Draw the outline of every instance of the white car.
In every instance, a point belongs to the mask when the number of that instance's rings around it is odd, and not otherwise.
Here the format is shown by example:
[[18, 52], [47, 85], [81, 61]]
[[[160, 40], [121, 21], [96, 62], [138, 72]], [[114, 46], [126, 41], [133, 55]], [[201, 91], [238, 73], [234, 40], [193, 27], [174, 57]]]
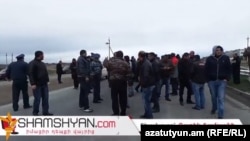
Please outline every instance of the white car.
[[5, 68], [0, 71], [0, 80], [5, 80], [6, 78], [6, 73], [7, 67]]
[[[102, 71], [102, 79], [107, 79], [108, 77], [108, 73], [106, 68], [103, 68]], [[71, 72], [71, 71], [68, 65], [66, 66], [64, 66], [63, 70], [63, 74], [70, 74]]]
[[70, 66], [71, 65], [67, 65], [63, 67], [63, 74], [70, 74], [71, 73]]
[[107, 79], [108, 77], [108, 73], [106, 68], [103, 68], [102, 71], [102, 79]]

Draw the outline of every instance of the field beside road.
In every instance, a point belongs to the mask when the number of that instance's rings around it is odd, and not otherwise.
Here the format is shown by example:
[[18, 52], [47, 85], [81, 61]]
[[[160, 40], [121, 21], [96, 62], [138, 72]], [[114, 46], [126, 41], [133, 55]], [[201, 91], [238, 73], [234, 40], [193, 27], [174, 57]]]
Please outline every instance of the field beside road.
[[[57, 76], [53, 73], [51, 73], [49, 79], [50, 77], [49, 90], [51, 91], [61, 89], [63, 88], [72, 86], [73, 89], [73, 81], [70, 74], [66, 74], [62, 75], [62, 84], [58, 84], [57, 80]], [[1, 96], [0, 101], [0, 105], [3, 105], [8, 104], [12, 102], [12, 82], [10, 81], [0, 81], [0, 90], [1, 90], [0, 94]], [[29, 90], [28, 92], [30, 96], [34, 96], [33, 95], [30, 85], [29, 86]], [[30, 104], [33, 105], [33, 101], [30, 101]], [[20, 98], [22, 98], [22, 94], [20, 94]], [[21, 107], [22, 107], [22, 105], [18, 105]]]

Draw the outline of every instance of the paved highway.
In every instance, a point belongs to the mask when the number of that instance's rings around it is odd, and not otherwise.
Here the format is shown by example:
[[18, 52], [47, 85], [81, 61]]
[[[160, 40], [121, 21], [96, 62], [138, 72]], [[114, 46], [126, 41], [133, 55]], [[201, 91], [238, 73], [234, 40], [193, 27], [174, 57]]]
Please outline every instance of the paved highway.
[[[78, 109], [78, 102], [79, 90], [76, 90], [71, 87], [66, 88], [55, 91], [50, 92], [50, 111], [56, 115], [79, 115], [83, 116], [98, 115], [103, 115], [108, 116], [112, 114], [111, 103], [110, 90], [108, 85], [106, 80], [101, 83], [102, 92], [101, 94], [104, 101], [99, 104], [92, 104], [92, 94], [90, 94], [90, 106], [94, 109], [94, 113], [86, 113]], [[162, 98], [160, 101], [161, 108], [161, 112], [154, 114], [154, 118], [167, 119], [217, 119], [216, 115], [211, 115], [210, 110], [211, 104], [209, 91], [206, 86], [206, 109], [198, 111], [191, 109], [193, 105], [187, 104], [181, 107], [178, 101], [178, 96], [171, 96], [172, 102], [166, 101]], [[74, 140], [75, 141], [129, 141], [140, 141], [140, 137], [111, 137], [107, 136], [105, 137], [101, 136], [89, 137], [85, 136], [77, 137], [30, 137], [19, 137], [11, 136], [9, 141], [66, 141]], [[250, 108], [235, 100], [227, 96], [225, 104], [225, 119], [240, 119], [243, 124], [250, 124]], [[129, 98], [130, 107], [126, 113], [130, 115], [134, 118], [138, 118], [143, 112], [142, 96], [137, 92], [134, 97]], [[27, 109], [25, 110], [21, 108], [18, 112], [12, 112], [11, 104], [0, 106], [0, 115], [4, 116], [7, 112], [11, 112], [12, 115], [32, 115], [32, 109]], [[0, 140], [5, 140], [5, 137], [0, 137]], [[19, 106], [22, 106], [21, 100]], [[162, 95], [163, 95], [164, 90], [163, 88]], [[32, 102], [34, 100], [31, 98]]]

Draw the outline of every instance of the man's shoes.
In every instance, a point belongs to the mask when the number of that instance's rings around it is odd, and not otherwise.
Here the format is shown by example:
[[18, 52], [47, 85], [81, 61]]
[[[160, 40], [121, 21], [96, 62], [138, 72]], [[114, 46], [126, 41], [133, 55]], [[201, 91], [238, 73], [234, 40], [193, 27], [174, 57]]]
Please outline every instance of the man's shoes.
[[14, 112], [17, 112], [19, 110], [17, 109], [13, 109]]
[[99, 101], [93, 101], [93, 103], [102, 103]]
[[213, 110], [211, 112], [212, 115], [216, 113], [215, 112], [217, 111]]
[[128, 97], [133, 97], [135, 95], [133, 94], [129, 94]]
[[161, 111], [158, 109], [154, 109], [156, 108], [152, 109], [153, 114], [154, 113], [157, 113]]
[[24, 109], [28, 109], [33, 107], [29, 105], [30, 106], [24, 106]]
[[194, 104], [196, 103], [190, 100], [186, 102], [188, 103], [186, 104]]
[[141, 115], [140, 118], [146, 118], [146, 116], [145, 115]]
[[180, 101], [180, 105], [183, 106], [184, 106], [184, 105], [183, 101]]
[[199, 110], [201, 109], [195, 106], [191, 108], [195, 110]]
[[49, 113], [43, 113], [44, 116], [52, 116], [54, 114], [47, 112]]
[[98, 101], [103, 101], [103, 99], [101, 98], [99, 98]]
[[89, 109], [85, 109], [82, 111], [89, 113], [93, 112], [93, 109], [87, 108]]
[[135, 88], [135, 90], [138, 94], [139, 91], [138, 88]]
[[175, 93], [171, 93], [172, 96], [177, 96], [179, 94]]
[[141, 115], [140, 118], [147, 119], [153, 119], [153, 115], [152, 117], [149, 117], [145, 115]]
[[122, 116], [126, 116], [126, 113], [125, 112], [121, 112], [120, 115]]
[[169, 98], [165, 98], [166, 101], [171, 101], [171, 99]]
[[38, 116], [38, 113], [33, 113], [33, 116]]

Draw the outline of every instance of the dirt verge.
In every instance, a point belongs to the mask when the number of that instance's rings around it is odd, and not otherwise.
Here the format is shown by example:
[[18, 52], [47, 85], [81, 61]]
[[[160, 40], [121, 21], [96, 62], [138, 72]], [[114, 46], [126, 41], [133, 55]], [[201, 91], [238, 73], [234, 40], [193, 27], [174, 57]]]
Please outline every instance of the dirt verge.
[[[71, 76], [70, 74], [66, 74], [62, 76], [62, 82], [63, 82], [62, 84], [58, 84], [57, 79], [57, 77], [53, 75], [54, 76], [50, 76], [49, 90], [51, 91], [56, 90], [63, 88], [72, 86], [73, 89], [73, 79], [72, 81]], [[8, 84], [4, 84], [0, 85], [0, 105], [4, 105], [12, 102], [12, 88], [11, 83], [9, 84], [8, 82]], [[33, 96], [33, 94], [31, 90], [30, 85], [29, 86], [29, 90], [28, 92], [30, 96]], [[0, 83], [7, 83], [7, 82], [0, 81]], [[20, 98], [22, 98], [22, 94], [20, 94]], [[32, 104], [32, 102], [34, 101], [30, 101], [31, 106]]]

